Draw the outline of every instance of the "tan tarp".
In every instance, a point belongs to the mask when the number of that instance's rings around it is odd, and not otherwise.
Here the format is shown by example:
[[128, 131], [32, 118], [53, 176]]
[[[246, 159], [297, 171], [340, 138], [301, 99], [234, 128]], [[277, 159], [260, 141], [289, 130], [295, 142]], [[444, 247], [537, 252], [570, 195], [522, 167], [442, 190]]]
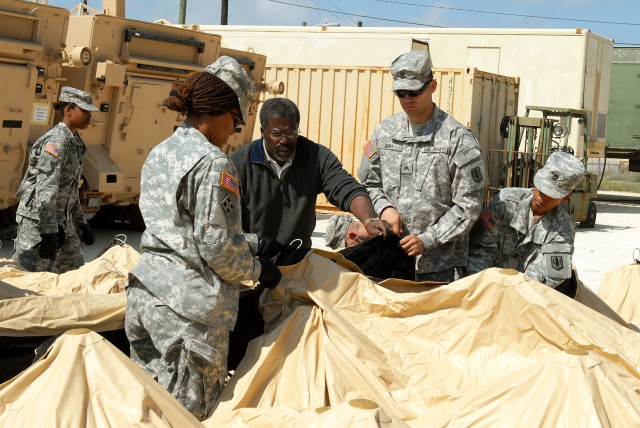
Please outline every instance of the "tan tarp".
[[46, 272], [25, 272], [11, 260], [0, 258], [0, 336], [40, 336], [55, 335], [74, 328], [89, 328], [95, 331], [105, 331], [123, 328], [126, 297], [124, 290], [128, 272], [136, 265], [140, 258], [140, 254], [128, 244], [114, 245], [98, 258], [78, 269], [60, 275]]
[[329, 260], [313, 255], [304, 264], [290, 269], [285, 287], [280, 287], [267, 297], [265, 317], [272, 322], [267, 333], [250, 344], [248, 353], [223, 393], [215, 414], [206, 424], [211, 427], [225, 423], [253, 420], [263, 408], [285, 407], [299, 410], [333, 405], [357, 398], [365, 398], [378, 403], [385, 414], [402, 419], [412, 426], [520, 426], [524, 420], [528, 426], [640, 426], [640, 373], [640, 335], [567, 297], [514, 271], [491, 269], [448, 285], [432, 288], [389, 284], [383, 287], [358, 274], [343, 272], [336, 282], [336, 266]]
[[[214, 428], [232, 426], [348, 427], [535, 426], [562, 427], [587, 426], [640, 426], [640, 335], [604, 316], [515, 271], [491, 269], [448, 285], [433, 287], [393, 281], [377, 284], [356, 272], [351, 272], [317, 251], [295, 266], [284, 268], [283, 286], [263, 295], [268, 331], [250, 344], [247, 355], [224, 390], [215, 413], [203, 425]], [[46, 357], [0, 388], [0, 426], [130, 426], [136, 423], [158, 426], [193, 426], [177, 403], [109, 344], [97, 339], [97, 334], [63, 335]]]
[[627, 322], [635, 326], [640, 327], [640, 262], [633, 264], [621, 266], [605, 274], [599, 289], [597, 295], [622, 317]]
[[46, 355], [18, 376], [0, 385], [0, 427], [133, 427], [187, 427], [198, 426], [199, 422], [165, 390], [124, 354], [96, 333], [84, 329], [70, 331], [59, 338], [52, 346]]

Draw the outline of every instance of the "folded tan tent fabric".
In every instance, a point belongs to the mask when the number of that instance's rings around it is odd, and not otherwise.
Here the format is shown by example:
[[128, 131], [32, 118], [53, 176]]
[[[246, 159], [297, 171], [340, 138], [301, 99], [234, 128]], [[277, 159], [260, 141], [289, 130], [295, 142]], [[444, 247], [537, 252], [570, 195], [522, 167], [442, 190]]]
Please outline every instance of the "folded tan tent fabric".
[[56, 340], [46, 355], [15, 378], [0, 385], [0, 426], [9, 427], [192, 427], [200, 426], [199, 422], [164, 389], [131, 360], [98, 334], [89, 330], [71, 330]]
[[29, 272], [21, 270], [13, 261], [5, 259], [0, 260], [0, 336], [45, 336], [58, 334], [73, 328], [89, 328], [95, 331], [104, 331], [123, 328], [126, 303], [126, 296], [124, 292], [128, 274], [140, 259], [140, 254], [128, 244], [114, 245], [99, 257], [80, 268], [60, 275], [46, 272]]
[[[247, 354], [221, 395], [214, 415], [203, 423], [206, 427], [367, 427], [532, 426], [555, 427], [596, 426], [640, 426], [640, 335], [609, 318], [515, 271], [492, 269], [454, 283], [438, 286], [390, 280], [378, 285], [354, 270], [349, 263], [315, 250], [296, 266], [283, 267], [283, 285], [262, 295], [268, 332], [250, 343]], [[46, 357], [15, 378], [0, 386], [0, 426], [198, 426], [180, 405], [118, 351], [93, 332], [76, 332], [61, 336]]]
[[640, 263], [621, 266], [605, 274], [598, 290], [598, 296], [623, 318], [627, 322], [632, 324], [637, 327], [640, 327]]
[[266, 319], [270, 321], [266, 333], [250, 344], [246, 356], [222, 394], [213, 417], [204, 423], [211, 428], [224, 423], [267, 425], [250, 423], [268, 408], [309, 409], [336, 406], [353, 399], [368, 399], [378, 404], [385, 415], [405, 421], [409, 426], [521, 426], [524, 420], [528, 426], [640, 426], [640, 335], [633, 331], [567, 297], [512, 270], [493, 269], [438, 288], [387, 281], [384, 287], [345, 269], [317, 254], [311, 254], [300, 264], [286, 269], [283, 286], [263, 295]]

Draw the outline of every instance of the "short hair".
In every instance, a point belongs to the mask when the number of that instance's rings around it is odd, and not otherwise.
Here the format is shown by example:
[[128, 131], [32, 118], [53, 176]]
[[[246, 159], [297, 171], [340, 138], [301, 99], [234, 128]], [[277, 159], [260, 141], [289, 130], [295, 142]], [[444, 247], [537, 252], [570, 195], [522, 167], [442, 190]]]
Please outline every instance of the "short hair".
[[222, 80], [218, 77], [208, 72], [195, 72], [185, 81], [175, 81], [168, 98], [165, 99], [164, 104], [169, 109], [186, 115], [202, 113], [206, 114], [219, 115], [226, 113], [236, 108], [240, 108], [238, 98], [235, 92]]
[[275, 117], [289, 118], [294, 117], [298, 126], [300, 122], [300, 113], [298, 108], [294, 102], [286, 98], [272, 98], [265, 101], [262, 106], [260, 113], [260, 118], [261, 128], [265, 129], [267, 127], [269, 119]]

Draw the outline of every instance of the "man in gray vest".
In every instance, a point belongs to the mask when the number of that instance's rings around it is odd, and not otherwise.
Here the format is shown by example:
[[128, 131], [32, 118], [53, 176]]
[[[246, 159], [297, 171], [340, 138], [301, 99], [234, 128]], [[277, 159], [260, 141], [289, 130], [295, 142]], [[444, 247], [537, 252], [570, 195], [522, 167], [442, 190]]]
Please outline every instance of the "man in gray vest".
[[575, 225], [569, 214], [560, 204], [570, 198], [574, 188], [584, 178], [585, 168], [581, 161], [570, 153], [558, 151], [552, 153], [544, 166], [536, 174], [534, 178], [535, 189], [517, 188], [505, 188], [498, 191], [491, 202], [481, 214], [470, 235], [470, 245], [467, 276], [491, 267], [511, 268], [524, 273], [531, 278], [550, 287], [555, 288], [571, 277], [571, 259], [574, 249]]

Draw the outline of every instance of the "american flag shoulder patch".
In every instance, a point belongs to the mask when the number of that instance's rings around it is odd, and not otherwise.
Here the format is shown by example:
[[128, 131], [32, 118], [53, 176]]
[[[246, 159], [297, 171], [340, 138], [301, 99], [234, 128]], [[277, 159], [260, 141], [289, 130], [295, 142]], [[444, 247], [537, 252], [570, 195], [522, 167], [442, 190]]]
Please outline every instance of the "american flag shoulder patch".
[[375, 154], [377, 150], [376, 149], [373, 145], [369, 139], [364, 145], [363, 148], [363, 150], [365, 154], [368, 158], [370, 158]]
[[497, 221], [496, 220], [493, 216], [491, 212], [486, 209], [484, 209], [480, 215], [480, 219], [484, 225], [487, 230], [492, 231], [495, 227], [497, 225]]
[[236, 196], [238, 196], [239, 192], [239, 183], [237, 179], [229, 174], [222, 171], [220, 181], [220, 187], [224, 188]]
[[45, 146], [44, 151], [57, 158], [59, 157], [61, 153], [62, 153], [60, 149], [53, 145], [53, 144], [50, 143]]

